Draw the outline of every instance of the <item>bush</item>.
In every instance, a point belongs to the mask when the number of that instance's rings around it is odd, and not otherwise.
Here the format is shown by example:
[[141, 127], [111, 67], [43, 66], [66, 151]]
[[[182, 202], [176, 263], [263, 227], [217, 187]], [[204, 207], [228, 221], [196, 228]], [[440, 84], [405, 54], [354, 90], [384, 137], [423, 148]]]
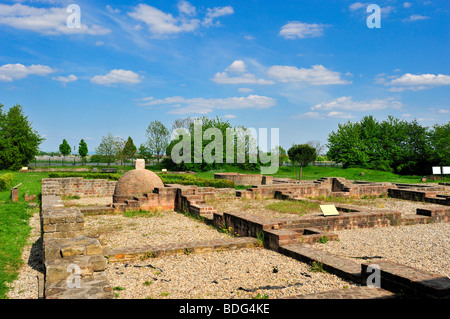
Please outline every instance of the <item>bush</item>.
[[52, 172], [54, 173], [49, 173], [49, 178], [62, 178], [77, 177], [81, 177], [87, 179], [106, 179], [116, 181], [120, 179], [121, 175], [122, 174], [108, 173], [74, 173], [70, 172], [68, 173]]
[[233, 181], [225, 180], [217, 180], [200, 178], [190, 174], [173, 174], [167, 173], [169, 174], [161, 174], [159, 175], [163, 182], [167, 184], [195, 185], [199, 187], [204, 187], [225, 188], [235, 188], [235, 184]]
[[10, 188], [12, 183], [14, 180], [14, 175], [11, 173], [6, 173], [1, 176], [0, 177], [0, 190], [4, 190]]

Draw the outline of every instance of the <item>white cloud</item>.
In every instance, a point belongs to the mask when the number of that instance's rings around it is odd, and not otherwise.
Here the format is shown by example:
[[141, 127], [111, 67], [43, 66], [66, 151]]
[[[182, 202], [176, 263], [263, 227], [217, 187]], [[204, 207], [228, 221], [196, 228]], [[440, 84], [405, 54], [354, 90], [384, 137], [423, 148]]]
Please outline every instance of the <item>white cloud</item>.
[[[247, 67], [244, 61], [240, 60], [235, 60], [231, 65], [226, 68], [224, 72], [217, 72], [211, 80], [216, 83], [221, 84], [248, 84], [267, 85], [274, 84], [274, 82], [269, 80], [258, 78], [253, 74], [249, 73], [244, 73], [247, 71]], [[228, 73], [240, 74], [235, 76], [230, 77]]]
[[350, 11], [354, 11], [364, 8], [368, 8], [366, 7], [370, 4], [366, 3], [357, 2], [352, 4], [349, 7]]
[[230, 72], [238, 73], [245, 72], [247, 67], [244, 61], [240, 60], [235, 60], [230, 66], [225, 69], [225, 71]]
[[404, 2], [403, 5], [404, 8], [408, 8], [412, 6], [412, 3], [408, 2]]
[[301, 22], [293, 21], [295, 22], [290, 22], [283, 26], [282, 27], [279, 33], [282, 36], [287, 39], [304, 38], [318, 37], [323, 35], [324, 28], [329, 26], [322, 24], [310, 24]]
[[45, 65], [34, 65], [26, 66], [22, 64], [6, 64], [0, 67], [0, 81], [10, 82], [27, 77], [28, 75], [32, 75], [45, 76], [52, 73], [57, 71]]
[[136, 84], [141, 82], [141, 77], [136, 73], [132, 71], [120, 69], [115, 69], [104, 75], [98, 75], [91, 78], [91, 82], [97, 84], [104, 85], [119, 84], [117, 83], [128, 84]]
[[328, 117], [339, 118], [354, 118], [353, 114], [347, 113], [336, 111], [331, 111], [333, 112], [329, 112], [326, 116]]
[[385, 109], [389, 108], [398, 109], [402, 107], [402, 103], [392, 98], [378, 99], [374, 99], [366, 101], [353, 101], [353, 98], [350, 96], [345, 96], [337, 98], [330, 102], [324, 102], [311, 107], [311, 110], [316, 111], [349, 110], [367, 112], [365, 111], [369, 111]]
[[238, 91], [242, 93], [249, 93], [253, 92], [253, 89], [249, 88], [238, 88]]
[[170, 13], [165, 13], [158, 9], [154, 7], [144, 4], [140, 4], [134, 9], [135, 10], [128, 15], [137, 20], [144, 22], [148, 27], [150, 32], [155, 35], [177, 34], [177, 33], [194, 31], [200, 25], [200, 21], [196, 19], [181, 21], [181, 19], [174, 18]]
[[243, 74], [239, 76], [231, 77], [225, 72], [219, 72], [215, 74], [215, 75], [212, 79], [213, 82], [220, 84], [250, 84], [265, 85], [269, 85], [274, 84], [274, 82], [269, 80], [262, 79], [256, 78], [256, 76], [252, 74], [248, 73]]
[[321, 65], [315, 65], [308, 69], [306, 68], [298, 68], [294, 66], [273, 66], [268, 69], [267, 74], [271, 77], [279, 81], [284, 82], [300, 82], [311, 85], [321, 85], [344, 84], [349, 84], [352, 82], [342, 79], [339, 72], [335, 72], [328, 69]]
[[178, 2], [177, 6], [180, 13], [183, 14], [190, 16], [192, 16], [196, 15], [196, 8], [190, 2], [183, 0], [182, 0]]
[[70, 28], [67, 24], [67, 19], [71, 16], [72, 12], [66, 12], [67, 8], [58, 8], [54, 7], [44, 8], [37, 8], [17, 3], [13, 5], [0, 4], [0, 24], [7, 25], [18, 29], [31, 31], [46, 35], [80, 34], [99, 35], [103, 35], [111, 32], [112, 31], [97, 25], [93, 25], [89, 26], [82, 23], [79, 28]]
[[[234, 9], [230, 6], [225, 6], [227, 7], [216, 7], [212, 9], [208, 7], [206, 15], [202, 22], [203, 26], [208, 26], [213, 25], [213, 21], [214, 19], [222, 16], [229, 15], [234, 13]], [[215, 23], [218, 24], [220, 23]]]
[[183, 97], [178, 96], [161, 99], [155, 99], [152, 97], [141, 99], [140, 105], [144, 106], [167, 105], [172, 107], [172, 110], [168, 113], [177, 114], [186, 114], [190, 113], [201, 114], [207, 114], [217, 109], [266, 109], [276, 105], [276, 100], [270, 97], [255, 95], [250, 95], [246, 97], [232, 97], [220, 99], [221, 98], [212, 98], [208, 99], [204, 98], [192, 98], [188, 99]]
[[429, 19], [431, 17], [420, 15], [411, 15], [410, 17], [402, 20], [404, 22], [412, 22], [416, 21], [425, 20]]
[[418, 91], [435, 87], [441, 86], [450, 85], [450, 76], [441, 74], [436, 75], [434, 74], [422, 74], [416, 75], [409, 73], [408, 73], [396, 78], [385, 84], [391, 86], [390, 91], [399, 92], [406, 90]]
[[78, 79], [78, 77], [72, 74], [70, 75], [65, 77], [63, 76], [52, 77], [52, 79], [60, 82], [64, 84], [65, 84], [79, 80]]
[[438, 113], [441, 114], [449, 114], [450, 112], [450, 110], [448, 109], [442, 109], [438, 110]]
[[234, 119], [237, 117], [234, 115], [228, 114], [223, 116], [225, 117], [223, 118]]
[[171, 13], [166, 13], [156, 8], [146, 4], [140, 4], [135, 7], [133, 11], [128, 13], [129, 16], [146, 24], [150, 32], [155, 37], [161, 37], [169, 35], [173, 35], [185, 32], [193, 32], [203, 25], [203, 26], [208, 27], [212, 25], [215, 18], [234, 13], [233, 7], [220, 7], [212, 9], [208, 8], [203, 20], [196, 18], [192, 18], [197, 15], [197, 10], [192, 4], [186, 1], [182, 0], [177, 5], [179, 16], [175, 17]]

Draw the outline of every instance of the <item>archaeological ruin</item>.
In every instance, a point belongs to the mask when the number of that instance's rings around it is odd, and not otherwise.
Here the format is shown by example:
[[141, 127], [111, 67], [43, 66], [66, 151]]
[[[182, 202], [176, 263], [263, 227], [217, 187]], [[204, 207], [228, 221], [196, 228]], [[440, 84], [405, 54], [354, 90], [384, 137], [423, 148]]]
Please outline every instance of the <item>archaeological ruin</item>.
[[[300, 181], [259, 175], [225, 174], [216, 174], [215, 178], [231, 179], [249, 187], [243, 190], [170, 184], [164, 184], [157, 174], [146, 169], [140, 160], [135, 169], [126, 173], [116, 182], [104, 180], [91, 180], [80, 178], [50, 178], [42, 180], [41, 227], [45, 258], [45, 277], [42, 286], [42, 297], [48, 299], [85, 298], [96, 299], [114, 299], [114, 292], [104, 269], [111, 264], [152, 257], [207, 253], [260, 246], [264, 248], [305, 263], [320, 262], [324, 270], [354, 283], [359, 287], [323, 293], [323, 298], [396, 298], [400, 294], [413, 298], [450, 298], [450, 279], [444, 276], [389, 261], [379, 261], [381, 281], [381, 288], [372, 289], [368, 285], [370, 262], [363, 260], [349, 260], [305, 245], [323, 240], [336, 241], [340, 239], [336, 231], [355, 229], [438, 223], [448, 223], [450, 214], [450, 185], [444, 183], [436, 184], [407, 184], [363, 182], [329, 177], [311, 181]], [[85, 232], [85, 217], [106, 214], [112, 215], [131, 210], [156, 210], [160, 211], [171, 210], [200, 217], [201, 221], [216, 228], [226, 229], [235, 236], [225, 239], [185, 242], [177, 244], [153, 245], [143, 239], [142, 245], [134, 247], [105, 247], [99, 238], [87, 236]], [[394, 209], [371, 209], [362, 205], [342, 203], [334, 204], [340, 215], [334, 216], [325, 216], [321, 213], [272, 218], [254, 215], [244, 211], [223, 211], [211, 204], [226, 199], [238, 202], [273, 199], [285, 201], [302, 201], [322, 204], [321, 198], [351, 198], [356, 199], [381, 196], [402, 199], [416, 203], [436, 203], [432, 208], [417, 208], [416, 213], [405, 215]], [[80, 206], [66, 207], [61, 197], [75, 195], [82, 198], [107, 196], [113, 199], [108, 205]], [[315, 298], [311, 296], [293, 295], [288, 298]], [[67, 272], [69, 265], [75, 265], [77, 271]], [[83, 284], [78, 287], [76, 278]]]

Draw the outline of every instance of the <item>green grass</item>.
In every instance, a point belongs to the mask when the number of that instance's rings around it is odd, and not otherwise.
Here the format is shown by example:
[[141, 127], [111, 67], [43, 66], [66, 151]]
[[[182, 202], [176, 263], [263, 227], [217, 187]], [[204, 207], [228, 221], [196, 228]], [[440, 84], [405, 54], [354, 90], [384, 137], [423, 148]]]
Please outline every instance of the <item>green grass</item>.
[[281, 213], [297, 214], [302, 215], [309, 212], [315, 211], [319, 211], [320, 207], [319, 204], [305, 201], [293, 201], [288, 200], [267, 204], [266, 203], [265, 208], [274, 211]]
[[[412, 183], [421, 183], [421, 176], [400, 175], [392, 173], [367, 169], [357, 168], [349, 168], [345, 169], [333, 167], [321, 166], [308, 166], [303, 168], [302, 173], [302, 180], [316, 180], [323, 177], [342, 177], [350, 180], [354, 180], [374, 182]], [[232, 166], [227, 166], [222, 169], [203, 172], [198, 172], [197, 177], [214, 179], [214, 173], [229, 172], [235, 172], [243, 174], [260, 174], [260, 171], [252, 171], [240, 169]], [[298, 179], [299, 167], [284, 166], [280, 166], [277, 173], [273, 174], [274, 177]], [[437, 181], [427, 181], [427, 183], [432, 182], [442, 182], [442, 180]], [[363, 172], [364, 176], [360, 176], [361, 172]], [[446, 181], [450, 180], [447, 176]]]
[[[19, 202], [15, 203], [10, 201], [10, 189], [0, 191], [0, 299], [5, 299], [8, 291], [7, 283], [10, 283], [17, 278], [18, 271], [23, 262], [21, 256], [23, 248], [27, 243], [28, 238], [30, 234], [30, 228], [28, 224], [29, 219], [34, 212], [23, 199], [26, 192], [31, 195], [36, 194], [40, 197], [41, 187], [41, 179], [47, 177], [47, 173], [32, 173], [12, 172], [15, 176], [11, 188], [21, 183], [23, 184], [19, 187]], [[10, 171], [0, 171], [0, 174], [6, 173]]]

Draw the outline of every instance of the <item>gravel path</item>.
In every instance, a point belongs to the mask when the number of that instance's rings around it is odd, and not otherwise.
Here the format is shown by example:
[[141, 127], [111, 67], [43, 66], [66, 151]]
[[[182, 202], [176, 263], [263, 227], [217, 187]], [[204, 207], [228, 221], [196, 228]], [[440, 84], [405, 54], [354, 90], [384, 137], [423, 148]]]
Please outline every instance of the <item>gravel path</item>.
[[445, 276], [450, 277], [450, 224], [446, 223], [437, 223], [435, 224], [425, 224], [417, 225], [359, 229], [337, 231], [340, 241], [329, 241], [325, 244], [313, 244], [312, 247], [354, 260], [363, 261], [362, 259], [355, 259], [350, 257], [362, 257], [366, 256], [373, 257], [382, 257], [382, 259], [378, 258], [372, 258], [371, 262], [376, 263], [377, 260], [388, 260], [409, 266]]
[[107, 269], [107, 274], [112, 287], [116, 287], [117, 297], [122, 299], [163, 298], [199, 298], [203, 299], [214, 298], [220, 299], [249, 298], [266, 295], [270, 298], [284, 297], [299, 294], [307, 294], [353, 287], [354, 285], [330, 273], [310, 272], [310, 266], [272, 251], [260, 248], [198, 254], [170, 256], [143, 261], [110, 264]]
[[85, 233], [87, 236], [100, 237], [101, 244], [109, 248], [124, 247], [137, 247], [147, 245], [152, 245], [198, 241], [220, 239], [229, 237], [228, 235], [219, 232], [214, 228], [194, 219], [173, 211], [156, 214], [151, 217], [125, 217], [121, 215], [111, 215], [85, 216]]
[[7, 298], [14, 299], [38, 299], [38, 276], [43, 277], [44, 269], [43, 260], [42, 241], [40, 237], [40, 214], [38, 211], [30, 218], [29, 223], [32, 228], [30, 236], [28, 240], [29, 244], [24, 247], [22, 254], [23, 265], [20, 267], [18, 278], [8, 286], [11, 288], [7, 295]]

